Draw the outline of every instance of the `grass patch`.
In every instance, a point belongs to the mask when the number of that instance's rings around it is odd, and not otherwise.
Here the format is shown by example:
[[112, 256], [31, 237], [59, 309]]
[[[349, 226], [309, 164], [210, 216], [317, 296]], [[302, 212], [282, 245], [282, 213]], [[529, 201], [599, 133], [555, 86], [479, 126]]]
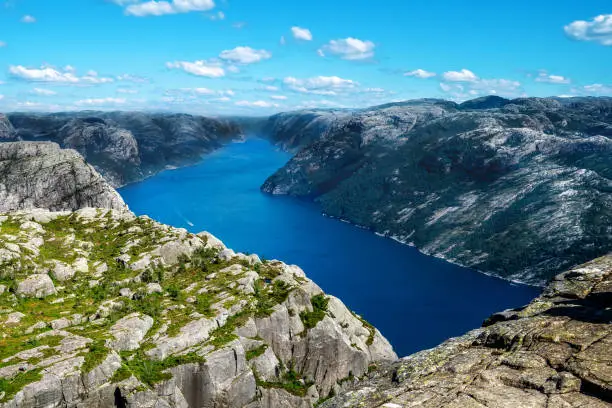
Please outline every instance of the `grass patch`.
[[218, 328], [213, 330], [210, 334], [211, 339], [209, 340], [209, 344], [213, 345], [217, 349], [238, 338], [234, 333], [235, 329], [244, 325], [250, 317], [250, 313], [247, 311], [242, 311], [228, 318], [226, 324]]
[[370, 346], [373, 344], [375, 335], [376, 334], [376, 330], [373, 325], [368, 322], [360, 316], [353, 312], [352, 311], [353, 316], [359, 320], [362, 324], [369, 332], [369, 336], [367, 340], [366, 341], [366, 345]]
[[256, 281], [254, 286], [256, 303], [255, 306], [255, 317], [266, 317], [272, 314], [274, 306], [283, 302], [286, 300], [291, 289], [290, 285], [283, 281], [275, 281], [269, 285], [265, 283], [265, 280], [261, 280]]
[[147, 359], [143, 352], [139, 351], [131, 360], [125, 358], [121, 368], [114, 375], [111, 382], [118, 382], [130, 377], [133, 373], [141, 382], [151, 387], [160, 382], [171, 379], [171, 374], [164, 371], [173, 367], [193, 363], [201, 363], [205, 361], [204, 358], [194, 353], [178, 356], [172, 356], [160, 361], [152, 360]]
[[262, 344], [262, 345], [254, 349], [250, 350], [246, 352], [246, 360], [249, 361], [260, 356], [264, 354], [268, 346], [266, 344]]
[[290, 370], [284, 374], [280, 382], [272, 382], [264, 381], [260, 379], [256, 376], [256, 381], [257, 385], [263, 388], [276, 388], [283, 389], [291, 394], [302, 397], [306, 396], [307, 390], [314, 383], [303, 381], [300, 374], [292, 370]]
[[101, 364], [109, 354], [109, 350], [105, 346], [105, 340], [99, 339], [89, 345], [89, 351], [85, 355], [85, 360], [81, 370], [85, 373], [88, 373]]
[[40, 369], [23, 372], [19, 373], [11, 379], [0, 379], [0, 393], [4, 393], [4, 395], [0, 400], [0, 402], [5, 402], [10, 400], [20, 391], [27, 385], [35, 382], [40, 380], [43, 377], [40, 373]]
[[319, 294], [321, 295], [316, 295], [311, 298], [311, 304], [313, 308], [313, 312], [304, 311], [300, 313], [300, 317], [304, 325], [307, 330], [313, 328], [325, 317], [328, 307], [329, 299], [324, 296], [325, 295]]

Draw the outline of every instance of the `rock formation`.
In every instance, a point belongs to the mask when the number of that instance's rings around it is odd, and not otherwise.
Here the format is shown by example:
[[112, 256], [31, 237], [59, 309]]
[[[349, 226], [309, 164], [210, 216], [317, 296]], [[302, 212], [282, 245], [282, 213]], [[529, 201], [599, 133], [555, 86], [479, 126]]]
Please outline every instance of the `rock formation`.
[[82, 112], [39, 114], [33, 113], [12, 113], [4, 117], [0, 116], [0, 140], [52, 141], [58, 143], [61, 147], [75, 149], [91, 164], [115, 187], [141, 180], [166, 168], [192, 164], [200, 160], [203, 154], [218, 148], [228, 141], [241, 137], [242, 133], [238, 125], [230, 121], [183, 114], [161, 114], [130, 112], [99, 112], [86, 111]]
[[266, 181], [261, 189], [272, 194], [286, 194], [315, 198], [326, 214], [344, 219], [415, 246], [426, 253], [506, 278], [541, 285], [563, 270], [612, 251], [612, 171], [610, 165], [612, 150], [612, 98], [582, 98], [554, 99], [526, 98], [509, 100], [493, 96], [458, 104], [440, 100], [417, 100], [352, 111], [300, 111], [272, 116], [264, 128], [271, 141], [297, 153], [289, 163]]
[[367, 380], [357, 381], [342, 393], [320, 405], [325, 408], [356, 407], [424, 407], [494, 407], [499, 408], [530, 407], [535, 408], [568, 407], [612, 407], [612, 256], [605, 256], [561, 274], [548, 285], [543, 294], [524, 308], [502, 312], [492, 316], [483, 327], [458, 338], [452, 339], [433, 349], [424, 351], [402, 359], [373, 373]]
[[126, 207], [121, 197], [75, 150], [61, 150], [57, 144], [46, 142], [9, 142], [0, 144], [0, 213], [31, 208], [46, 208], [54, 210], [73, 210], [85, 207], [96, 207], [122, 209]]
[[208, 233], [194, 235], [124, 211], [88, 208], [74, 212], [24, 211], [0, 215], [0, 383], [0, 408], [71, 407], [308, 407], [339, 390], [339, 384], [366, 375], [373, 365], [398, 358], [389, 344], [376, 329], [346, 308], [339, 299], [324, 294], [299, 268], [276, 261], [262, 261], [255, 255], [236, 254]]

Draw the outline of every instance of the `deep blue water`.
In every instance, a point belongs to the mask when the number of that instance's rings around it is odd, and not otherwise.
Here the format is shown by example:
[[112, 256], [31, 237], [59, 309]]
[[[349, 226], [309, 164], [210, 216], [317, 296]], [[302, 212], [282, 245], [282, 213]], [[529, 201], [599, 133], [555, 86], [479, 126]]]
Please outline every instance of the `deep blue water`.
[[259, 187], [269, 175], [284, 165], [290, 156], [261, 139], [250, 139], [243, 143], [235, 143], [207, 156], [198, 165], [163, 172], [142, 182], [120, 189], [120, 193], [133, 211], [138, 214], [146, 214], [158, 221], [197, 232], [207, 230], [223, 240], [226, 245], [238, 251], [256, 253], [268, 259], [277, 259], [298, 265], [328, 293], [341, 298], [346, 304], [373, 324], [389, 339], [400, 356], [434, 346], [447, 339], [477, 327], [493, 312], [526, 304], [539, 292], [535, 288], [513, 284], [421, 254], [417, 250], [340, 221], [322, 216], [316, 204], [286, 197], [275, 197], [261, 193]]

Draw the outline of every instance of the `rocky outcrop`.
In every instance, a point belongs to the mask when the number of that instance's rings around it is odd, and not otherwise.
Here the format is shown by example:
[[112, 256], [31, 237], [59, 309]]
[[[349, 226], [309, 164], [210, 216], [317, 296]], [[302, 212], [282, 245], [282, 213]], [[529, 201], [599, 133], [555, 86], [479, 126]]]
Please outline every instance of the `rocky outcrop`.
[[529, 98], [511, 100], [489, 97], [460, 104], [438, 100], [418, 100], [353, 111], [307, 111], [281, 114], [271, 117], [266, 128], [270, 139], [286, 148], [300, 150], [290, 162], [267, 180], [262, 187], [265, 192], [314, 198], [328, 215], [344, 219], [417, 247], [423, 252], [502, 277], [540, 285], [563, 270], [612, 251], [612, 172], [608, 162], [612, 151], [612, 98], [541, 99]]
[[0, 115], [0, 143], [1, 141], [5, 141], [12, 140], [15, 136], [15, 131], [11, 123], [5, 115], [1, 114]]
[[256, 256], [236, 253], [208, 233], [194, 235], [124, 211], [88, 208], [74, 212], [22, 211], [0, 216], [0, 282], [6, 283], [0, 297], [0, 408], [74, 407], [247, 407], [251, 408], [308, 407], [339, 390], [340, 384], [365, 376], [374, 365], [398, 358], [382, 335], [333, 296], [328, 296], [297, 267], [277, 261], [262, 261]]
[[[225, 143], [242, 135], [240, 127], [232, 121], [181, 114], [161, 114], [130, 112], [99, 112], [86, 111], [82, 112], [40, 114], [32, 113], [12, 113], [7, 115], [4, 122], [6, 127], [14, 130], [5, 132], [4, 140], [49, 141], [58, 143], [61, 147], [75, 149], [107, 179], [115, 187], [140, 180], [167, 168], [188, 165], [199, 161], [204, 154], [220, 147]], [[0, 118], [0, 140], [3, 139], [3, 122]]]
[[46, 142], [10, 142], [0, 144], [0, 212], [5, 212], [33, 208], [46, 208], [58, 211], [63, 210], [73, 210], [85, 207], [96, 207], [122, 209], [127, 208], [120, 196], [75, 150], [61, 150], [57, 144]]
[[612, 256], [607, 256], [575, 268], [556, 277], [539, 297], [522, 309], [510, 310], [494, 315], [486, 321], [483, 327], [458, 338], [452, 339], [437, 347], [402, 359], [372, 374], [368, 379], [354, 384], [339, 395], [321, 405], [325, 408], [356, 407], [494, 407], [498, 408], [531, 407], [612, 407]]

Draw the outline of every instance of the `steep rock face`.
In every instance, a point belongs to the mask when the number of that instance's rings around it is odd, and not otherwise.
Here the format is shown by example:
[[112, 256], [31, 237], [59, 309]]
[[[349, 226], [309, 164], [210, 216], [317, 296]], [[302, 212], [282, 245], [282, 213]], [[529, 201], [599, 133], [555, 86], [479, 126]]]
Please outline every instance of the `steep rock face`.
[[60, 149], [57, 144], [46, 142], [8, 142], [0, 144], [0, 211], [4, 212], [32, 208], [48, 208], [54, 210], [73, 210], [85, 207], [98, 207], [118, 209], [127, 208], [118, 193], [75, 151]]
[[0, 141], [4, 141], [11, 140], [13, 139], [15, 135], [14, 136], [15, 131], [11, 123], [5, 115], [1, 114], [0, 115]]
[[219, 147], [230, 140], [241, 137], [242, 133], [238, 125], [230, 121], [183, 114], [160, 114], [133, 112], [97, 112], [85, 111], [79, 112], [45, 114], [23, 113], [12, 113], [7, 115], [9, 121], [14, 130], [11, 137], [15, 140], [36, 140], [53, 141], [66, 148], [72, 148], [78, 151], [115, 187], [140, 180], [166, 168], [187, 165], [197, 162], [202, 155]]
[[[612, 150], [612, 100], [608, 98], [503, 100], [486, 98], [459, 105], [447, 101], [421, 100], [361, 110], [340, 117], [327, 114], [326, 125], [317, 138], [313, 133], [297, 144], [302, 147], [289, 163], [266, 181], [261, 189], [274, 194], [288, 194], [316, 198], [327, 214], [348, 220], [417, 247], [424, 252], [506, 278], [540, 285], [564, 269], [612, 251], [612, 170], [608, 161]], [[269, 127], [271, 140], [292, 145], [311, 119], [321, 124], [321, 112], [314, 120], [310, 112], [272, 116]]]
[[437, 347], [405, 358], [371, 375], [369, 379], [357, 383], [341, 394], [321, 405], [325, 408], [356, 407], [450, 407], [494, 407], [499, 408], [530, 407], [612, 407], [612, 256], [606, 256], [559, 275], [551, 282], [542, 295], [524, 308], [506, 311], [492, 316], [483, 327], [458, 338], [452, 339]]
[[[122, 211], [88, 208], [72, 213], [35, 210], [0, 215], [0, 326], [2, 333], [0, 353], [0, 408], [70, 407], [247, 407], [252, 408], [309, 407], [338, 388], [339, 383], [364, 376], [374, 364], [397, 359], [390, 345], [375, 328], [347, 309], [338, 299], [324, 294], [299, 268], [276, 261], [262, 261], [255, 255], [236, 254], [207, 232], [195, 235]], [[70, 270], [60, 283], [51, 279], [58, 265]]]

